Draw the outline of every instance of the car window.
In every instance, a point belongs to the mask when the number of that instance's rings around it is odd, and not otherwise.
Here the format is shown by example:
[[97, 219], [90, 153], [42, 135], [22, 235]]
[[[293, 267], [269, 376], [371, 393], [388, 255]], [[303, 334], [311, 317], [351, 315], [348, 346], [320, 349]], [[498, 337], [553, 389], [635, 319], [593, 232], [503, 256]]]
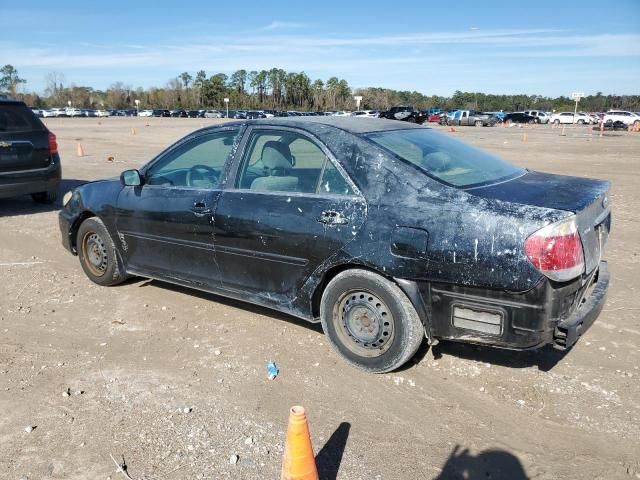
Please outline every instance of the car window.
[[225, 164], [232, 150], [239, 128], [204, 134], [191, 140], [171, 151], [167, 155], [151, 166], [152, 167], [146, 172], [145, 184], [179, 187], [204, 188], [217, 188]]
[[5, 104], [0, 106], [0, 132], [18, 132], [36, 130], [40, 131], [44, 129], [43, 125], [37, 118], [32, 111], [25, 106], [20, 104]]
[[522, 175], [526, 171], [498, 157], [429, 129], [410, 129], [371, 133], [367, 135], [369, 139], [401, 158], [411, 163], [430, 176], [455, 187], [468, 187], [476, 185], [490, 183]]
[[293, 132], [268, 130], [254, 132], [250, 138], [241, 173], [237, 186], [243, 188], [260, 191], [273, 191], [315, 193], [324, 167], [328, 159], [322, 150], [315, 143], [305, 136]]
[[351, 195], [355, 194], [352, 188], [340, 172], [330, 160], [327, 160], [323, 173], [322, 179], [319, 186], [319, 193], [324, 194]]

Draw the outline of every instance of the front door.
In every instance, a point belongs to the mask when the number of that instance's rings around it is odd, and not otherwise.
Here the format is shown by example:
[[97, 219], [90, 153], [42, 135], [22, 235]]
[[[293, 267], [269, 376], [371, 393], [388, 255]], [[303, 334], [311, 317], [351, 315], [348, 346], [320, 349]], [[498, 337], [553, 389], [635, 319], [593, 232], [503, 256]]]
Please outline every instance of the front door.
[[135, 187], [131, 186], [124, 187], [118, 198], [117, 225], [119, 236], [126, 254], [127, 269], [133, 272], [199, 286], [210, 287], [218, 286], [220, 276], [215, 259], [213, 229], [213, 219], [216, 203], [221, 193], [220, 182], [232, 150], [235, 138], [239, 132], [238, 128], [220, 130], [196, 135], [179, 144], [160, 157], [143, 170], [143, 185]]
[[330, 158], [327, 150], [317, 142], [302, 133], [285, 129], [254, 128], [247, 141], [234, 188], [224, 190], [219, 200], [215, 216], [215, 233], [217, 257], [225, 289], [253, 296], [262, 303], [282, 305], [292, 301], [305, 280], [326, 260], [354, 238], [366, 218], [366, 204], [353, 185]]

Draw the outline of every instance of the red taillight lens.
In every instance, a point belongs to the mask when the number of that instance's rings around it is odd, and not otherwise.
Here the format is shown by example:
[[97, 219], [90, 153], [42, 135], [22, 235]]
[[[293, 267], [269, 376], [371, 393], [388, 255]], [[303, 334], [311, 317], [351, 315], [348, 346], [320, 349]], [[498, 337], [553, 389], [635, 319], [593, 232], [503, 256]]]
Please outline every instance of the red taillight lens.
[[54, 133], [49, 132], [48, 135], [49, 145], [49, 149], [50, 155], [52, 155], [58, 152], [57, 138], [56, 137]]
[[569, 220], [549, 225], [531, 235], [525, 242], [525, 253], [532, 264], [546, 276], [557, 281], [568, 281], [582, 274], [584, 270], [584, 258], [582, 245], [574, 217]]

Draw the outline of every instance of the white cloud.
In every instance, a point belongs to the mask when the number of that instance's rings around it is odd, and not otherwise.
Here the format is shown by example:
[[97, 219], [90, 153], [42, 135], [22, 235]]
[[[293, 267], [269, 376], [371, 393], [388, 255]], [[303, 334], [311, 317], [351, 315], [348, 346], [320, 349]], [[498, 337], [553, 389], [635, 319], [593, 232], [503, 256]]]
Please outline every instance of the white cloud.
[[261, 30], [268, 31], [278, 30], [283, 29], [294, 29], [307, 27], [308, 25], [304, 23], [296, 22], [278, 21], [274, 20], [269, 24], [261, 28]]

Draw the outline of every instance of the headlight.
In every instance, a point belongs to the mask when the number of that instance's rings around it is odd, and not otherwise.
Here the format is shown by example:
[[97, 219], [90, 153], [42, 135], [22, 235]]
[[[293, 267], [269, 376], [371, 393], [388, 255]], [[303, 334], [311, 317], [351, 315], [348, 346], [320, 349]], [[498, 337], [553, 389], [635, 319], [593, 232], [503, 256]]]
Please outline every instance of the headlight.
[[73, 193], [72, 191], [68, 191], [68, 192], [64, 194], [62, 201], [63, 207], [67, 205], [71, 199], [73, 195]]

